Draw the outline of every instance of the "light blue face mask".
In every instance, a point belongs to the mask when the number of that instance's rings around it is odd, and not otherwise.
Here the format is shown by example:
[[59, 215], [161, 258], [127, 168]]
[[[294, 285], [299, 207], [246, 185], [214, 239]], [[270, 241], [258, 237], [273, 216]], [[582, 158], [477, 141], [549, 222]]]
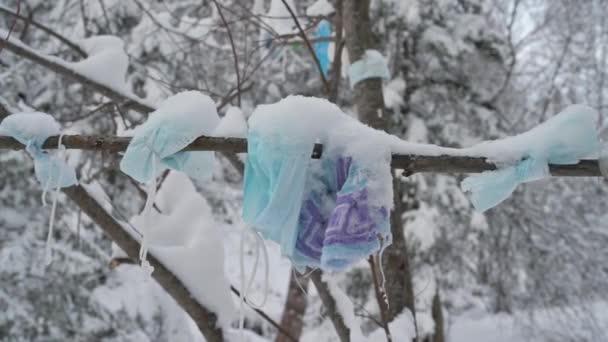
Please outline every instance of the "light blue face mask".
[[59, 126], [56, 122], [50, 115], [38, 112], [33, 113], [24, 113], [14, 114], [7, 117], [0, 123], [0, 135], [9, 136], [15, 139], [26, 146], [26, 152], [34, 159], [35, 174], [37, 179], [43, 188], [47, 190], [67, 187], [77, 184], [77, 180], [75, 170], [67, 165], [64, 161], [57, 158], [42, 149], [42, 146], [49, 136], [60, 135]]
[[[325, 76], [327, 76], [330, 64], [329, 52], [329, 48], [330, 42], [328, 41], [313, 43], [313, 49], [318, 60], [321, 66], [322, 71]], [[316, 33], [315, 38], [329, 38], [331, 35], [331, 26], [328, 20], [322, 20], [318, 25]]]
[[[295, 268], [302, 273], [309, 267], [334, 272], [340, 272], [372, 254], [382, 250], [393, 242], [390, 230], [389, 209], [373, 203], [369, 198], [377, 195], [369, 185], [369, 175], [354, 158], [341, 155], [328, 155], [314, 165], [318, 172], [313, 172], [307, 185], [307, 195], [300, 213], [295, 255], [292, 260]], [[391, 169], [388, 161], [385, 167]]]
[[596, 126], [597, 112], [586, 106], [577, 105], [569, 107], [548, 121], [521, 136], [512, 137], [512, 142], [520, 144], [525, 142], [529, 151], [518, 164], [494, 171], [490, 171], [467, 177], [460, 185], [465, 192], [470, 192], [470, 199], [476, 210], [483, 212], [497, 205], [509, 197], [519, 184], [534, 181], [550, 176], [549, 164], [575, 164], [582, 159], [600, 151], [600, 143]]
[[265, 238], [280, 243], [282, 254], [290, 258], [293, 256], [297, 233], [297, 226], [303, 199], [310, 162], [310, 157], [314, 146], [314, 142], [289, 142], [289, 137], [265, 136], [250, 130], [248, 137], [248, 155], [245, 168], [244, 183], [243, 218], [245, 222], [255, 227]]
[[[353, 130], [351, 119], [329, 102], [315, 98], [291, 97], [274, 104], [257, 109], [249, 120], [248, 151], [244, 181], [243, 219], [266, 238], [279, 244], [283, 255], [289, 258], [297, 269], [303, 272], [306, 267], [319, 268], [330, 271], [341, 271], [391, 243], [389, 213], [392, 203], [392, 196], [383, 196], [385, 188], [376, 183], [382, 174], [392, 186], [390, 175], [390, 158], [373, 165], [366, 158], [365, 163], [345, 151], [353, 143], [344, 139], [333, 140], [328, 137], [342, 129]], [[311, 125], [311, 114], [298, 124], [299, 116], [308, 114], [306, 110], [319, 114], [324, 113], [331, 124], [320, 126], [316, 124]], [[316, 141], [322, 141], [324, 148], [322, 159], [310, 159]], [[384, 203], [386, 197], [391, 197], [391, 203]], [[341, 127], [337, 122], [345, 122]]]
[[[170, 169], [183, 172], [194, 179], [206, 179], [212, 176], [214, 161], [214, 153], [205, 151], [187, 152], [181, 151], [198, 137], [212, 133], [219, 121], [215, 106], [211, 99], [199, 92], [184, 92], [171, 97], [163, 103], [135, 133], [120, 164], [120, 169], [125, 173], [141, 183], [146, 183], [155, 178], [165, 170]], [[197, 119], [196, 115], [204, 116], [202, 121]], [[191, 113], [192, 115], [181, 115], [185, 113]]]
[[[43, 203], [46, 204], [46, 194], [48, 190], [55, 189], [53, 199], [45, 252], [45, 264], [48, 266], [52, 261], [52, 242], [54, 222], [58, 197], [58, 189], [68, 187], [78, 183], [74, 169], [68, 166], [63, 160], [56, 157], [43, 150], [42, 146], [49, 136], [55, 136], [60, 134], [59, 125], [50, 115], [38, 112], [33, 113], [22, 113], [10, 115], [3, 120], [0, 124], [0, 135], [10, 136], [26, 146], [26, 152], [33, 158], [36, 177], [44, 190], [42, 198]], [[61, 143], [61, 136], [59, 140]]]

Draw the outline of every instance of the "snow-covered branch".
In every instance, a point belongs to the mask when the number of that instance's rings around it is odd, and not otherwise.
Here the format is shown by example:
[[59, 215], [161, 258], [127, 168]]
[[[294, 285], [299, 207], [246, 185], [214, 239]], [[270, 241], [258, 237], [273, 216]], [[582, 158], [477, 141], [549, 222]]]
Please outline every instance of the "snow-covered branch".
[[78, 71], [70, 67], [68, 63], [56, 57], [45, 55], [23, 44], [15, 38], [9, 38], [3, 42], [5, 48], [15, 54], [27, 59], [71, 80], [80, 83], [86, 87], [94, 90], [127, 108], [131, 109], [144, 114], [154, 111], [153, 106], [143, 100], [138, 98], [134, 95], [115, 88], [115, 87], [98, 82], [95, 78]]
[[[494, 170], [498, 167], [484, 157], [470, 156], [400, 154], [399, 154], [392, 154], [392, 166], [403, 170], [407, 176], [416, 173], [477, 173]], [[125, 151], [131, 139], [130, 137], [83, 135], [63, 135], [62, 144], [68, 149], [113, 152], [113, 153]], [[247, 139], [201, 136], [184, 149], [188, 151], [213, 151], [233, 153], [247, 153]], [[597, 160], [584, 160], [576, 164], [568, 165], [549, 165], [552, 176], [573, 177], [599, 177], [601, 174]], [[25, 147], [12, 138], [0, 136], [0, 149], [8, 149], [19, 150]], [[57, 149], [59, 136], [49, 137], [44, 145], [44, 149]], [[317, 143], [312, 153], [311, 158], [319, 158], [322, 154], [323, 146]]]

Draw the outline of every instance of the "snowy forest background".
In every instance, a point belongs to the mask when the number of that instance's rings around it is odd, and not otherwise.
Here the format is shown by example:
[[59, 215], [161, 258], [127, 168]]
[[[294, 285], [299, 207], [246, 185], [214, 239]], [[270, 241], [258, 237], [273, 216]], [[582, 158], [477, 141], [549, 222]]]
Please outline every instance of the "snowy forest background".
[[[402, 223], [407, 242], [418, 335], [431, 341], [608, 341], [608, 200], [605, 181], [598, 179], [551, 179], [521, 186], [507, 202], [483, 214], [475, 213], [459, 186], [462, 175], [416, 175], [402, 178]], [[547, 119], [571, 103], [585, 103], [604, 113], [607, 108], [608, 0], [372, 0], [371, 13], [375, 44], [389, 60], [392, 79], [384, 84], [384, 97], [390, 118], [389, 132], [407, 140], [459, 147], [522, 132]], [[20, 7], [21, 15], [51, 28], [73, 42], [95, 35], [115, 35], [123, 40], [129, 57], [128, 84], [136, 94], [154, 103], [182, 90], [197, 89], [215, 99], [222, 115], [239, 105], [246, 118], [258, 104], [272, 103], [290, 94], [326, 97], [319, 74], [304, 44], [295, 34], [293, 21], [280, 0], [21, 0], [1, 0], [0, 27], [8, 31], [15, 19], [6, 13]], [[54, 261], [47, 269], [42, 265], [50, 208], [42, 206], [31, 160], [22, 152], [0, 151], [0, 341], [204, 341], [198, 329], [179, 306], [135, 265], [117, 261], [109, 238], [71, 202], [61, 197], [55, 233]], [[78, 84], [6, 50], [0, 50], [0, 104], [12, 111], [38, 110], [52, 114], [70, 133], [117, 135], [144, 121], [143, 117], [99, 95], [85, 85]], [[161, 202], [183, 198], [201, 204], [174, 224], [195, 224], [220, 231], [226, 276], [233, 285], [239, 285], [240, 216], [242, 176], [221, 156], [212, 181], [196, 183], [196, 192], [178, 179], [161, 188]], [[288, 297], [299, 299], [292, 320], [302, 320], [301, 341], [337, 341], [337, 335], [314, 287], [303, 276], [300, 286], [290, 288], [291, 266], [270, 242], [270, 300], [261, 310], [280, 323]], [[118, 155], [90, 152], [68, 152], [71, 164], [76, 165], [82, 182], [97, 185], [114, 215], [125, 221], [140, 213], [145, 200], [143, 189], [118, 170]], [[365, 262], [345, 274], [334, 276], [341, 289], [349, 296], [364, 334], [384, 339], [369, 265]], [[29, 22], [16, 21], [12, 35], [36, 50], [73, 61], [82, 58], [77, 51]], [[246, 337], [251, 341], [275, 341], [278, 331], [249, 308], [246, 312]], [[323, 14], [323, 1], [288, 1], [304, 27], [314, 28]], [[353, 95], [343, 72], [333, 101], [354, 116]], [[201, 255], [208, 260], [184, 260], [196, 274], [197, 265], [222, 260], [222, 255]], [[252, 295], [257, 299], [263, 290], [263, 276], [258, 274]], [[247, 268], [253, 267], [253, 243], [246, 245]], [[231, 40], [239, 58], [237, 78]], [[199, 271], [200, 281], [216, 276]], [[238, 341], [236, 320], [230, 336]], [[335, 25], [336, 15], [326, 16]], [[333, 0], [334, 9], [342, 0]]]

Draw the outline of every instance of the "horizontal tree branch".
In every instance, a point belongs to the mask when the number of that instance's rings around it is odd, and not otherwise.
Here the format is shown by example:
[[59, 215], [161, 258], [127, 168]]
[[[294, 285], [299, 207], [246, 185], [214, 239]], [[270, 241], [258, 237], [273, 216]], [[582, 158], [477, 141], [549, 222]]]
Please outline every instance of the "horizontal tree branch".
[[[486, 171], [496, 170], [497, 166], [483, 157], [440, 155], [436, 156], [407, 154], [392, 154], [392, 167], [404, 170], [406, 175], [417, 173], [478, 173]], [[130, 137], [100, 136], [88, 135], [63, 135], [62, 144], [68, 149], [74, 149], [111, 152], [116, 153], [125, 151], [131, 139]], [[247, 139], [201, 136], [183, 150], [188, 151], [215, 151], [227, 153], [247, 153]], [[568, 165], [549, 165], [552, 176], [573, 177], [599, 177], [601, 174], [597, 160], [583, 160], [576, 164]], [[24, 146], [13, 138], [0, 136], [0, 149], [22, 150]], [[52, 136], [44, 143], [43, 148], [56, 150], [59, 136]], [[317, 144], [314, 148], [311, 157], [317, 159], [322, 155], [323, 145]]]
[[[5, 41], [5, 48], [12, 52], [71, 80], [97, 92], [107, 97], [123, 107], [140, 113], [146, 115], [155, 110], [151, 105], [131, 94], [126, 93], [100, 83], [95, 80], [64, 65], [58, 58], [44, 55], [35, 50], [28, 47], [17, 40], [11, 38]], [[241, 173], [243, 172], [243, 166], [239, 159], [233, 154], [228, 153], [224, 155], [237, 170]]]

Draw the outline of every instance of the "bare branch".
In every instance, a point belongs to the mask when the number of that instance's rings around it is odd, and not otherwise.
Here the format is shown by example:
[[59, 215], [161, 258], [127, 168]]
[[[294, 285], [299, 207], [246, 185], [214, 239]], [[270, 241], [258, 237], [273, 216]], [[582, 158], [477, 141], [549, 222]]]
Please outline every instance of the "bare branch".
[[[15, 27], [17, 22], [17, 18], [14, 18], [12, 23], [7, 34], [7, 37], [3, 40], [5, 41], [0, 41], [0, 52], [2, 51], [6, 44], [6, 43], [10, 38], [13, 31]], [[22, 1], [18, 0], [17, 4], [17, 8], [16, 12], [18, 16], [20, 14], [21, 6], [21, 2]]]
[[212, 0], [216, 6], [219, 15], [227, 32], [229, 39], [234, 60], [234, 67], [236, 75], [237, 81], [237, 94], [236, 92], [237, 98], [238, 106], [241, 107], [241, 83], [239, 67], [238, 56], [236, 49], [235, 43], [229, 26], [223, 14], [222, 10], [217, 1], [218, 0]]
[[350, 342], [350, 329], [346, 325], [342, 316], [339, 312], [336, 301], [332, 296], [328, 286], [322, 279], [323, 273], [319, 268], [311, 273], [310, 277], [314, 284], [321, 299], [334, 326], [341, 342]]
[[286, 8], [289, 12], [298, 30], [301, 37], [304, 41], [311, 55], [312, 56], [317, 67], [323, 84], [325, 88], [325, 91], [328, 95], [330, 92], [330, 86], [323, 72], [322, 67], [319, 60], [316, 55], [312, 46], [306, 35], [306, 34], [299, 21], [297, 17], [289, 5], [285, 0], [281, 0]]
[[6, 49], [16, 54], [42, 66], [67, 78], [73, 81], [78, 82], [94, 90], [118, 103], [122, 104], [123, 106], [144, 114], [154, 111], [153, 107], [142, 100], [131, 94], [124, 93], [106, 85], [100, 83], [86, 76], [71, 69], [62, 63], [57, 58], [43, 55], [38, 52], [15, 40], [11, 39], [5, 41]]
[[382, 322], [382, 328], [384, 329], [387, 342], [392, 342], [392, 336], [389, 329], [388, 320], [388, 306], [386, 294], [380, 284], [378, 271], [377, 270], [377, 261], [375, 257], [371, 256], [367, 259], [371, 269], [374, 287], [377, 302], [380, 309], [380, 314]]
[[3, 6], [0, 6], [0, 12], [18, 19], [24, 21], [29, 22], [29, 24], [41, 30], [51, 36], [54, 37], [67, 46], [73, 50], [82, 57], [86, 59], [87, 55], [78, 45], [56, 31], [43, 24], [36, 21], [32, 19], [19, 14]]

